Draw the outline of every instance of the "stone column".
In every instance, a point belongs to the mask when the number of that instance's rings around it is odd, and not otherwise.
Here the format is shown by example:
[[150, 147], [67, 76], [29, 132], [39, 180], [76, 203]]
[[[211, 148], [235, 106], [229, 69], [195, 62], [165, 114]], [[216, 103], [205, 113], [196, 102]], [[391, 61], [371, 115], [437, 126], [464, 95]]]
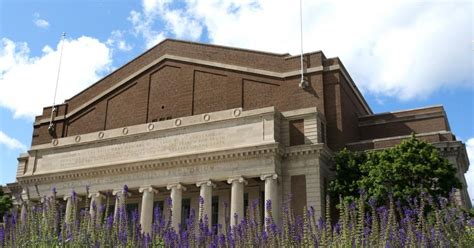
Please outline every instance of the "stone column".
[[[90, 193], [89, 196], [91, 198], [90, 207], [90, 212], [91, 220], [96, 220], [96, 224], [102, 217], [100, 211], [100, 209], [102, 205], [103, 200], [105, 197], [102, 193], [98, 192], [94, 192], [96, 193]], [[95, 205], [95, 209], [94, 207]]]
[[260, 176], [261, 180], [265, 181], [264, 206], [265, 206], [265, 225], [266, 223], [266, 219], [270, 217], [270, 213], [267, 209], [267, 202], [270, 201], [271, 203], [271, 210], [273, 218], [276, 224], [279, 225], [280, 223], [280, 204], [278, 190], [279, 185], [277, 180], [278, 176], [277, 174], [267, 174]]
[[179, 232], [179, 225], [181, 224], [181, 220], [182, 198], [182, 192], [186, 190], [186, 189], [182, 184], [178, 183], [176, 184], [172, 184], [167, 186], [167, 190], [171, 190], [171, 198], [172, 202], [171, 213], [171, 224], [175, 231]]
[[232, 185], [231, 190], [231, 197], [230, 216], [230, 220], [231, 226], [234, 226], [240, 223], [240, 222], [243, 218], [244, 214], [244, 185], [248, 183], [247, 182], [243, 177], [233, 177], [235, 178], [230, 178], [226, 181]]
[[159, 192], [151, 186], [144, 186], [139, 188], [139, 192], [142, 193], [142, 200], [140, 216], [140, 222], [141, 228], [143, 233], [151, 233], [152, 224], [153, 218], [153, 212], [154, 194]]
[[115, 190], [111, 193], [116, 197], [114, 211], [114, 221], [117, 221], [119, 216], [118, 217], [119, 212], [118, 211], [120, 206], [121, 208], [125, 207], [126, 201], [126, 197], [128, 197], [132, 195], [128, 192], [126, 192], [122, 189], [120, 190]]
[[[204, 222], [205, 216], [207, 216], [209, 229], [211, 227], [212, 221], [212, 189], [215, 188], [215, 184], [212, 181], [208, 180], [209, 181], [204, 181], [196, 183], [197, 187], [200, 187], [200, 197], [202, 202], [199, 203], [199, 219], [202, 219]], [[202, 212], [201, 210], [202, 207]]]
[[72, 201], [73, 201], [72, 196], [71, 194], [67, 194], [69, 195], [64, 195], [63, 199], [67, 202], [66, 203], [65, 215], [64, 219], [66, 223], [70, 223], [72, 220]]
[[28, 200], [24, 200], [23, 202], [22, 200], [21, 209], [21, 214], [20, 218], [22, 225], [25, 225], [26, 224], [27, 214], [27, 209], [29, 202]]

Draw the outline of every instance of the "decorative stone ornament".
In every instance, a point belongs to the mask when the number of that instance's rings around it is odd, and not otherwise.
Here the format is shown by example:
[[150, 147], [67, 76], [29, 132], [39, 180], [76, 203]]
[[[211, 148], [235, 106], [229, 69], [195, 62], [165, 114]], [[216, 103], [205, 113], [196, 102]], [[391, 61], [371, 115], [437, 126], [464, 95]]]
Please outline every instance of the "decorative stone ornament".
[[180, 126], [182, 124], [182, 120], [180, 119], [176, 119], [174, 123], [176, 127], [177, 126]]
[[204, 121], [206, 121], [206, 122], [210, 120], [210, 115], [209, 114], [205, 114], [203, 117]]
[[101, 139], [104, 137], [104, 131], [103, 133], [102, 131], [98, 133], [98, 138]]
[[233, 112], [233, 116], [235, 117], [239, 117], [241, 114], [241, 110], [239, 109], [234, 109]]
[[125, 135], [127, 135], [129, 131], [128, 128], [127, 129], [126, 127], [122, 129], [122, 133]]
[[53, 139], [52, 142], [53, 146], [57, 146], [59, 143], [57, 139]]
[[78, 135], [78, 136], [75, 137], [75, 141], [76, 143], [80, 142], [81, 138], [82, 137]]
[[149, 131], [153, 130], [154, 128], [155, 127], [153, 123], [150, 123], [150, 125], [149, 123], [147, 127]]

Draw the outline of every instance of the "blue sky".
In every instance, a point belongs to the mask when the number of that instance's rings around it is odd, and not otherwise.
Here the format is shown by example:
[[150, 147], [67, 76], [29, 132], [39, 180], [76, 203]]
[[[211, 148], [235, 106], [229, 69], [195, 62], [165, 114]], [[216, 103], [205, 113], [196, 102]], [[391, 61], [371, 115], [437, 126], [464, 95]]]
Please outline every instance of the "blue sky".
[[[299, 50], [299, 8], [297, 1], [263, 0], [190, 0], [180, 1], [162, 0], [120, 1], [104, 0], [98, 1], [60, 0], [44, 1], [22, 0], [1, 0], [0, 5], [0, 185], [14, 181], [18, 154], [30, 147], [33, 117], [41, 113], [42, 107], [52, 105], [55, 79], [59, 54], [59, 41], [62, 31], [67, 33], [57, 102], [63, 101], [140, 54], [166, 37], [190, 40], [275, 52], [286, 52], [297, 54]], [[304, 52], [321, 50], [329, 57], [339, 56], [374, 111], [382, 112], [442, 104], [446, 109], [452, 130], [460, 140], [466, 143], [472, 162], [474, 154], [473, 14], [471, 1], [397, 1], [380, 3], [376, 1], [303, 1], [304, 39]], [[474, 199], [474, 172], [467, 174], [471, 195]]]

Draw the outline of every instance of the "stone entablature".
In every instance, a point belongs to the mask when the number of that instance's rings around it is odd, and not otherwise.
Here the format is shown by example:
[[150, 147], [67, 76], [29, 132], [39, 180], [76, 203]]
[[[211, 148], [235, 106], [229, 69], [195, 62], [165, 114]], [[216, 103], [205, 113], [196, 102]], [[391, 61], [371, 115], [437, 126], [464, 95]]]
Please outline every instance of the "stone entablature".
[[[318, 138], [321, 123], [325, 123], [324, 117], [314, 108], [303, 109], [279, 113], [272, 107], [244, 111], [240, 108], [169, 120], [138, 125], [52, 140], [50, 144], [33, 146], [30, 151], [19, 158], [18, 180], [23, 186], [36, 185], [34, 190], [47, 194], [53, 184], [58, 191], [83, 190], [87, 184], [100, 190], [119, 187], [127, 181], [129, 186], [134, 186], [133, 180], [127, 180], [134, 173], [137, 185], [148, 180], [150, 185], [162, 186], [179, 179], [179, 182], [193, 183], [197, 180], [207, 180], [210, 172], [215, 180], [225, 180], [231, 175], [253, 177], [262, 174], [281, 173], [281, 160], [289, 157], [310, 155], [319, 157], [323, 151], [325, 157], [330, 151]], [[288, 147], [287, 141], [282, 143], [281, 139], [288, 140], [288, 121], [297, 118], [304, 120], [305, 126], [306, 145], [298, 148]], [[152, 178], [160, 178], [159, 183]]]

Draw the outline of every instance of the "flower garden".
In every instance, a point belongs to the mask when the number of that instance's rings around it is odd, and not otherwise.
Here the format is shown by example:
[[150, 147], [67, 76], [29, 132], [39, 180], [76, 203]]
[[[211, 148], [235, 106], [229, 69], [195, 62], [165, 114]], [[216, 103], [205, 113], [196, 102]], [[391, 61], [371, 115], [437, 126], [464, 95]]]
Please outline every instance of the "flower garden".
[[[281, 226], [275, 224], [275, 220], [270, 217], [260, 222], [262, 214], [257, 201], [251, 204], [244, 219], [236, 226], [230, 227], [230, 216], [226, 217], [226, 225], [208, 228], [207, 217], [198, 219], [199, 214], [192, 210], [185, 224], [186, 228], [172, 229], [169, 215], [165, 218], [159, 208], [154, 208], [154, 218], [151, 234], [142, 234], [139, 222], [139, 213], [135, 211], [129, 213], [124, 206], [118, 208], [116, 217], [106, 206], [112, 199], [108, 196], [105, 205], [99, 206], [91, 205], [97, 212], [97, 218], [92, 218], [89, 209], [78, 210], [77, 197], [73, 192], [72, 210], [79, 213], [71, 216], [69, 220], [64, 220], [65, 207], [57, 202], [54, 190], [52, 195], [36, 205], [28, 206], [27, 211], [10, 213], [4, 217], [4, 224], [0, 226], [0, 247], [474, 247], [474, 218], [469, 217], [467, 213], [455, 205], [454, 197], [434, 199], [426, 194], [416, 199], [408, 200], [408, 206], [403, 206], [399, 201], [391, 199], [386, 205], [378, 206], [373, 199], [367, 199], [362, 192], [357, 202], [343, 202], [338, 208], [338, 220], [331, 219], [329, 204], [326, 204], [326, 217], [317, 219], [313, 208], [305, 209], [303, 216], [296, 218], [289, 207], [284, 207]], [[269, 211], [271, 217], [272, 202], [266, 202], [265, 211]], [[166, 204], [173, 204], [170, 200]]]

